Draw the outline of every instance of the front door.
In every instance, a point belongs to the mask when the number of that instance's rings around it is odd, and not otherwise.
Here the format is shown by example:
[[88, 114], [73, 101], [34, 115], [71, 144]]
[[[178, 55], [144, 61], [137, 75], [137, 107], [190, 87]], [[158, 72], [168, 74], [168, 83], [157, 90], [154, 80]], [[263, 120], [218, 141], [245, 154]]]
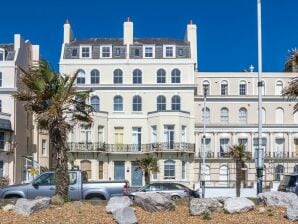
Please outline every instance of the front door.
[[125, 168], [124, 161], [115, 161], [114, 164], [114, 180], [124, 180], [125, 178]]
[[137, 187], [142, 186], [142, 180], [143, 178], [142, 171], [143, 170], [139, 169], [139, 166], [137, 162], [132, 162], [131, 169], [131, 184], [133, 187]]

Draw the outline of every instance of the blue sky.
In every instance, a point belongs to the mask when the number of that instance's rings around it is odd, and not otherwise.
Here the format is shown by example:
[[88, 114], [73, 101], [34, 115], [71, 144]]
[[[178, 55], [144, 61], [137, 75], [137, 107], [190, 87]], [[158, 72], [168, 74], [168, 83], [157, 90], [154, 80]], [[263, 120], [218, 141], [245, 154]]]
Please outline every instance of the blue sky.
[[[94, 0], [75, 1], [65, 0], [38, 1], [34, 0], [22, 0], [8, 1], [1, 1], [0, 39], [0, 43], [13, 42], [13, 33], [20, 33], [25, 39], [29, 39], [32, 43], [41, 45], [42, 56], [48, 60], [57, 71], [63, 35], [63, 25], [66, 19], [69, 19], [77, 39], [93, 37], [122, 37], [123, 23], [128, 15], [134, 23], [134, 36], [139, 37], [169, 37], [182, 39], [188, 22], [191, 18], [198, 27], [198, 62], [200, 71], [220, 71], [231, 72], [246, 69], [253, 64], [257, 71], [257, 0], [195, 0], [173, 1], [153, 0], [147, 1], [125, 0], [113, 0], [108, 1]], [[262, 0], [263, 63], [263, 71], [281, 72], [289, 49], [298, 47], [298, 0]]]

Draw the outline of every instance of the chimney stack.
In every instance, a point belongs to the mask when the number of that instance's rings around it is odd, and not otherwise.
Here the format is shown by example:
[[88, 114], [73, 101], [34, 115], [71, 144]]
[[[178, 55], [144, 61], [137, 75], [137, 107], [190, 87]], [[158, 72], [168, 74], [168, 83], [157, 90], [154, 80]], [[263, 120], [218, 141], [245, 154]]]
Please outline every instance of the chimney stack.
[[130, 21], [130, 17], [127, 17], [127, 21], [125, 22], [124, 23], [123, 40], [125, 45], [129, 45], [133, 44], [133, 22]]
[[195, 71], [197, 71], [197, 27], [193, 22], [191, 19], [187, 27], [185, 35], [185, 40], [189, 42], [190, 42], [190, 46], [191, 58], [193, 59], [194, 63]]
[[64, 25], [64, 38], [63, 43], [66, 44], [70, 43], [74, 38], [73, 36], [73, 32], [70, 25], [69, 20], [67, 19]]

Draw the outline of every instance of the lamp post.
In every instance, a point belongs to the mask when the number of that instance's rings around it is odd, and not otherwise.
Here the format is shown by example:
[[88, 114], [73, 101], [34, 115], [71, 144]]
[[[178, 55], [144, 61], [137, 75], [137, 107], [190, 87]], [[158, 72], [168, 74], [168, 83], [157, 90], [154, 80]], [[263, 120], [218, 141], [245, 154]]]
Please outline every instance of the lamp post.
[[206, 152], [205, 148], [206, 146], [206, 102], [207, 90], [207, 86], [203, 85], [204, 102], [203, 111], [203, 137], [202, 158], [202, 167], [203, 167], [201, 171], [201, 178], [202, 194], [202, 198], [205, 198], [205, 171], [206, 166], [205, 162]]
[[262, 45], [261, 24], [261, 0], [257, 0], [257, 19], [258, 27], [257, 31], [258, 35], [258, 146], [256, 149], [255, 153], [256, 163], [257, 185], [257, 194], [258, 194], [262, 192], [262, 181], [264, 165], [264, 154], [262, 146], [262, 88], [263, 84], [262, 79]]

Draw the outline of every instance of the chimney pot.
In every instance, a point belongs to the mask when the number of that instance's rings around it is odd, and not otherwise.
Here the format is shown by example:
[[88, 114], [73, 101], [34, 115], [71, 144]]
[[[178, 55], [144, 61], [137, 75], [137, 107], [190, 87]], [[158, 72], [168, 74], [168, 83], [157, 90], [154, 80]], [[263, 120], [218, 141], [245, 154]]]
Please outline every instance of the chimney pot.
[[127, 22], [130, 22], [130, 17], [128, 15], [127, 20]]
[[65, 24], [69, 24], [69, 20], [67, 19], [66, 18]]
[[189, 24], [193, 24], [192, 18], [191, 20], [190, 18]]

